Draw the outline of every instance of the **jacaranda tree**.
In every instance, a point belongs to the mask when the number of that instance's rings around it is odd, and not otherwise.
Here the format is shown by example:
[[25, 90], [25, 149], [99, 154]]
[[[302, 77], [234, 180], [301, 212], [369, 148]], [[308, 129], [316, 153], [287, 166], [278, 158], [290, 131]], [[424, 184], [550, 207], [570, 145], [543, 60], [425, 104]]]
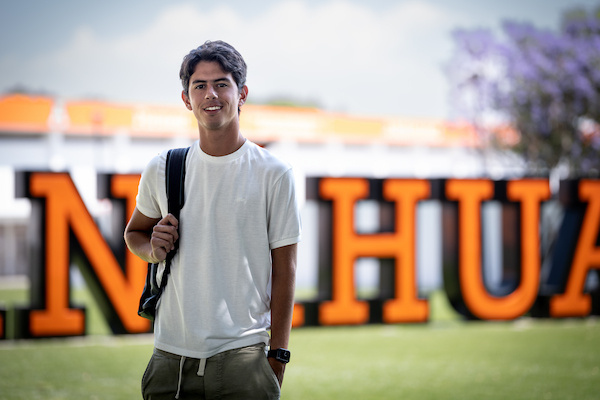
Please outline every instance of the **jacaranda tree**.
[[[557, 31], [540, 29], [528, 23], [508, 21], [503, 24], [500, 36], [489, 30], [461, 30], [454, 32], [455, 50], [447, 70], [453, 92], [452, 97], [458, 111], [475, 125], [484, 143], [504, 145], [523, 157], [529, 173], [546, 174], [560, 165], [573, 177], [598, 176], [600, 167], [600, 9], [594, 12], [575, 8], [563, 15], [561, 27]], [[513, 141], [499, 133], [514, 132]]]

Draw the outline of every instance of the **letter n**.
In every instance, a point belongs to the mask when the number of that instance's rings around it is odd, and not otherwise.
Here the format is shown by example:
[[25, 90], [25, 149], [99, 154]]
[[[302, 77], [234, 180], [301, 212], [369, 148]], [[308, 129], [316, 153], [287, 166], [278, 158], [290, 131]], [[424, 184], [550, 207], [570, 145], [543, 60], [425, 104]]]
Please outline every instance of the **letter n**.
[[[102, 290], [101, 294], [110, 306], [113, 313], [105, 314], [114, 333], [137, 333], [149, 331], [149, 322], [137, 316], [137, 305], [144, 281], [145, 265], [141, 262], [133, 262], [133, 256], [128, 258], [123, 271], [87, 209], [69, 175], [65, 173], [23, 173], [16, 181], [22, 185], [18, 190], [19, 195], [31, 198], [33, 206], [33, 223], [38, 225], [37, 251], [32, 252], [32, 309], [18, 310], [17, 336], [32, 337], [71, 336], [85, 334], [85, 309], [72, 307], [70, 300], [69, 271], [73, 249], [70, 244], [77, 243], [80, 247], [84, 258], [91, 266], [90, 271], [84, 271], [84, 276], [88, 272], [96, 276]], [[136, 186], [136, 180], [129, 182], [129, 186]]]

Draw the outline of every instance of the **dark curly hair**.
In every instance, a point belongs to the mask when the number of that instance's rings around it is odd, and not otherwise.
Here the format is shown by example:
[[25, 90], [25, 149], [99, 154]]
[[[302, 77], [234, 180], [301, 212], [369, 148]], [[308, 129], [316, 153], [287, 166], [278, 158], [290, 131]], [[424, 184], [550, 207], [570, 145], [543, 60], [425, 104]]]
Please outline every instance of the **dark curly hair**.
[[239, 90], [241, 91], [246, 81], [247, 66], [242, 56], [234, 47], [223, 41], [207, 41], [202, 45], [195, 49], [191, 50], [189, 54], [184, 57], [180, 70], [180, 77], [184, 92], [188, 97], [189, 93], [189, 80], [195, 69], [197, 64], [202, 61], [218, 62], [223, 70], [231, 74], [237, 85]]

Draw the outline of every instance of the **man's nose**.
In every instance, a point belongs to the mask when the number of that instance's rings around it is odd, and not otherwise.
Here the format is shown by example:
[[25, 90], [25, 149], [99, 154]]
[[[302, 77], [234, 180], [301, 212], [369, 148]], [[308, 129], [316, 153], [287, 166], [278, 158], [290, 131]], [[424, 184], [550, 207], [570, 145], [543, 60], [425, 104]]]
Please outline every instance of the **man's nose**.
[[207, 87], [206, 94], [206, 98], [209, 99], [217, 98], [218, 96], [214, 86], [210, 85], [208, 86]]

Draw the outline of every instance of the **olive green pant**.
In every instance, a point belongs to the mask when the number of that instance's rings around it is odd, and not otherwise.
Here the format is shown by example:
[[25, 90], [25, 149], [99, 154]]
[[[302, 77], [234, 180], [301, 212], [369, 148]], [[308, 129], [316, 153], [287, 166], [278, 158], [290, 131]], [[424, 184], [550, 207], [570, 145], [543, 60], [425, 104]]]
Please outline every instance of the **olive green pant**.
[[257, 345], [226, 351], [204, 360], [183, 357], [155, 349], [142, 379], [142, 392], [144, 400], [182, 399], [206, 400], [219, 399], [280, 399], [280, 388], [276, 377], [266, 357], [264, 344]]

